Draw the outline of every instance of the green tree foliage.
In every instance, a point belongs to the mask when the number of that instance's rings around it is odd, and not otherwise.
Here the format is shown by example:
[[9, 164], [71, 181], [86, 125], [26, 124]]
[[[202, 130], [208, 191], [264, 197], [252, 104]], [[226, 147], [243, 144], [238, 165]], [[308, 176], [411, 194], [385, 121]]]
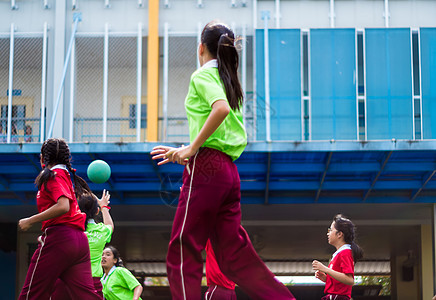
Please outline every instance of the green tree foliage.
[[362, 276], [362, 282], [358, 285], [381, 285], [382, 287], [379, 296], [390, 296], [391, 294], [391, 280], [390, 276]]

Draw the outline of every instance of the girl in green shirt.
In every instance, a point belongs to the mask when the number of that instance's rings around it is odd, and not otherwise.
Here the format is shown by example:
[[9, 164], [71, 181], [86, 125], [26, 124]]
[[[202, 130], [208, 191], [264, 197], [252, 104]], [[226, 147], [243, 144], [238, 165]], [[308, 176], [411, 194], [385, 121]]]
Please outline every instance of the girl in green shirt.
[[142, 286], [129, 270], [125, 269], [118, 251], [114, 246], [107, 246], [103, 251], [101, 263], [104, 271], [103, 277], [101, 279], [103, 287], [103, 295], [106, 300], [129, 300], [131, 299], [136, 300], [141, 299], [140, 296], [143, 290]]
[[[98, 199], [96, 195], [92, 193], [84, 193], [78, 200], [79, 206], [81, 211], [86, 214], [85, 230], [86, 236], [87, 234], [90, 249], [91, 267], [94, 285], [98, 293], [102, 296], [102, 287], [100, 279], [103, 275], [103, 270], [101, 264], [101, 258], [103, 250], [106, 244], [110, 242], [114, 229], [114, 224], [109, 211], [110, 195], [108, 191], [103, 190], [102, 198]], [[103, 223], [96, 223], [94, 219], [99, 212], [102, 212]]]
[[241, 225], [240, 194], [240, 178], [234, 161], [242, 154], [247, 142], [246, 134], [241, 111], [243, 100], [243, 93], [238, 77], [239, 58], [235, 43], [236, 39], [232, 30], [227, 26], [218, 22], [211, 22], [203, 28], [198, 52], [201, 68], [192, 73], [188, 94], [185, 100], [185, 107], [189, 123], [190, 145], [177, 148], [162, 146], [155, 147], [151, 153], [154, 159], [162, 159], [158, 165], [170, 162], [186, 165], [183, 176], [183, 184], [173, 225], [167, 257], [167, 271], [173, 300], [201, 300], [201, 282], [203, 266], [202, 252], [209, 238], [219, 266], [226, 277], [237, 284], [253, 299], [291, 300], [295, 299], [286, 287], [277, 281], [256, 253], [245, 231]]

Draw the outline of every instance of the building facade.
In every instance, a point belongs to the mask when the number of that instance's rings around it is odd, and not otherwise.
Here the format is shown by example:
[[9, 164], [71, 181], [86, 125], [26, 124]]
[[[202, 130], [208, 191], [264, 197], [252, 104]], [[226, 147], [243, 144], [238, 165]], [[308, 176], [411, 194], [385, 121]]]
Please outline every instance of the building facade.
[[[246, 152], [237, 162], [242, 182], [243, 221], [262, 258], [271, 262], [309, 262], [315, 258], [327, 260], [331, 253], [324, 235], [334, 213], [343, 212], [359, 226], [359, 240], [366, 251], [366, 263], [389, 263], [389, 269], [375, 268], [360, 271], [362, 275], [390, 274], [392, 281], [392, 299], [428, 299], [435, 294], [434, 263], [434, 203], [436, 199], [436, 91], [436, 1], [358, 0], [305, 1], [301, 0], [250, 1], [238, 0], [66, 0], [0, 1], [0, 81], [1, 127], [0, 220], [5, 226], [5, 236], [15, 235], [17, 247], [5, 246], [1, 255], [10, 263], [8, 270], [16, 270], [16, 278], [10, 283], [20, 290], [38, 227], [29, 233], [17, 233], [11, 224], [35, 211], [33, 181], [38, 172], [39, 143], [50, 136], [63, 137], [70, 143], [76, 168], [84, 177], [88, 163], [97, 158], [104, 159], [112, 166], [112, 179], [104, 185], [91, 185], [94, 190], [108, 189], [113, 193], [115, 230], [114, 241], [128, 261], [147, 274], [147, 262], [164, 260], [182, 169], [176, 165], [157, 169], [147, 155], [156, 143], [180, 144], [189, 141], [184, 102], [191, 74], [198, 66], [197, 49], [202, 28], [210, 20], [222, 20], [240, 36], [240, 78], [245, 92], [244, 117], [249, 140]], [[299, 271], [293, 264], [282, 275], [309, 274], [311, 270]], [[404, 280], [403, 267], [412, 265], [412, 280]], [[11, 280], [9, 273], [2, 277]]]

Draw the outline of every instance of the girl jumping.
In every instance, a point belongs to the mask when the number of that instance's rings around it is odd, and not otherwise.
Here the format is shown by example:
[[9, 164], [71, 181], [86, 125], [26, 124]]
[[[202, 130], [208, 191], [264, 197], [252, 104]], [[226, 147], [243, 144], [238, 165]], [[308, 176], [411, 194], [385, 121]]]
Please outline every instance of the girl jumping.
[[202, 252], [209, 238], [219, 266], [225, 275], [253, 299], [277, 300], [286, 299], [295, 299], [286, 287], [278, 282], [256, 253], [245, 231], [240, 224], [241, 220], [240, 200], [241, 196], [239, 175], [234, 161], [242, 154], [247, 142], [246, 134], [241, 111], [243, 95], [237, 72], [239, 61], [234, 34], [230, 28], [221, 23], [211, 22], [204, 27], [198, 51], [201, 68], [193, 73], [185, 103], [189, 123], [190, 145], [177, 148], [162, 146], [155, 147], [151, 153], [154, 159], [163, 159], [158, 165], [173, 162], [186, 165], [183, 175], [183, 184], [173, 225], [167, 257], [167, 269], [171, 292], [174, 300], [182, 299], [201, 300], [201, 280], [203, 267]]
[[[88, 186], [84, 180], [75, 174], [75, 170], [71, 167], [70, 152], [65, 140], [52, 138], [45, 141], [42, 146], [40, 160], [42, 170], [34, 182], [38, 187], [37, 200], [37, 206], [39, 213], [19, 221], [20, 230], [27, 230], [35, 223], [41, 222], [43, 234], [38, 238], [39, 245], [31, 260], [24, 285], [18, 299], [22, 300], [26, 299], [48, 300], [53, 291], [56, 280], [62, 280], [77, 299], [102, 299], [95, 290], [92, 278], [88, 240], [84, 232], [85, 214], [81, 213], [76, 200], [75, 193], [79, 195], [85, 192], [90, 192]], [[70, 174], [74, 176], [75, 190], [72, 185]]]

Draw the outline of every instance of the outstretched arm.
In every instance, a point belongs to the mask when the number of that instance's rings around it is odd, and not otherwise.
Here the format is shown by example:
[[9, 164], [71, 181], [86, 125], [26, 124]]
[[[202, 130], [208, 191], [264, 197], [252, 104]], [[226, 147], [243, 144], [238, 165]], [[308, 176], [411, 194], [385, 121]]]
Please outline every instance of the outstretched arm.
[[230, 112], [230, 108], [226, 100], [217, 100], [212, 105], [212, 110], [210, 114], [195, 140], [191, 144], [187, 146], [183, 146], [179, 148], [175, 148], [163, 146], [159, 146], [155, 147], [151, 153], [154, 159], [165, 159], [157, 164], [160, 165], [170, 162], [176, 162], [180, 164], [185, 165], [186, 163], [186, 159], [190, 157], [195, 154], [198, 150], [215, 131], [221, 124]]
[[30, 217], [21, 219], [18, 224], [21, 230], [25, 231], [29, 229], [33, 224], [55, 218], [60, 216], [68, 212], [70, 208], [69, 199], [66, 197], [62, 196], [58, 199], [57, 203], [52, 206], [46, 210], [40, 213], [34, 215]]
[[110, 202], [110, 195], [108, 191], [104, 190], [103, 189], [103, 194], [101, 199], [99, 200], [99, 204], [102, 214], [103, 219], [103, 223], [112, 227], [112, 233], [114, 230], [114, 224], [109, 211], [108, 206]]

